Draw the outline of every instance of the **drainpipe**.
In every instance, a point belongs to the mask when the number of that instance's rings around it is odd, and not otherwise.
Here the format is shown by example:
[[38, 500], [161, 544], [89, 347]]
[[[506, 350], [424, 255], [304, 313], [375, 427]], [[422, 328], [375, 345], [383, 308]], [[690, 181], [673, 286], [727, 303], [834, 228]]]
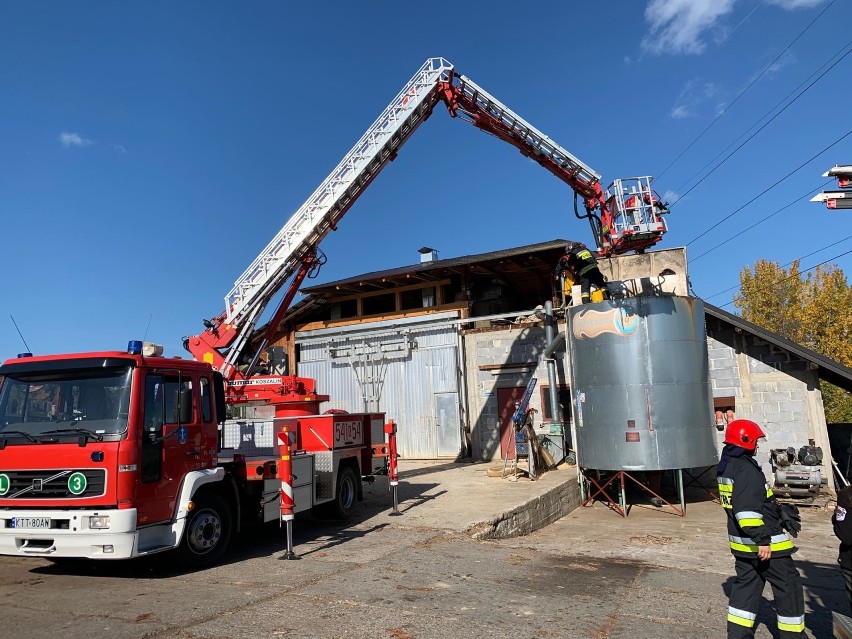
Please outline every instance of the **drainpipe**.
[[556, 364], [553, 354], [565, 338], [564, 334], [560, 333], [557, 335], [555, 318], [554, 317], [552, 303], [549, 299], [545, 304], [545, 334], [547, 346], [544, 352], [544, 357], [547, 362], [547, 368], [548, 382], [550, 389], [550, 412], [552, 421], [556, 421], [559, 415], [558, 390], [556, 372]]

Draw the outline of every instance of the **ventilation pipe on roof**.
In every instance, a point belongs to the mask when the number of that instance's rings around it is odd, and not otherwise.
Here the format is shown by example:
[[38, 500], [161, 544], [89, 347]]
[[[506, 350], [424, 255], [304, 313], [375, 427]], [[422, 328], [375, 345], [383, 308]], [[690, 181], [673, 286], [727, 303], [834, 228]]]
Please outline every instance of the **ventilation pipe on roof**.
[[421, 254], [420, 262], [423, 263], [429, 262], [436, 261], [438, 255], [437, 250], [425, 246], [421, 248], [417, 251]]

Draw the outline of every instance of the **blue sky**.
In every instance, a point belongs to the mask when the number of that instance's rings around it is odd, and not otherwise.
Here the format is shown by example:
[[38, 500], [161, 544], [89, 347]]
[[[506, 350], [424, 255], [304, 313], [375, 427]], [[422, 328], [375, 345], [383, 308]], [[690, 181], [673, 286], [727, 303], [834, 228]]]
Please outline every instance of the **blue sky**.
[[[719, 306], [728, 303], [741, 269], [764, 257], [784, 265], [800, 256], [804, 268], [852, 250], [847, 234], [849, 215], [803, 199], [749, 231], [745, 229], [823, 184], [822, 173], [834, 164], [852, 163], [851, 135], [734, 215], [730, 214], [849, 131], [850, 54], [696, 188], [689, 190], [702, 168], [848, 44], [846, 0], [623, 0], [604, 3], [543, 2], [404, 6], [388, 2], [287, 2], [5, 3], [0, 11], [0, 258], [5, 284], [0, 304], [0, 360], [25, 349], [8, 315], [13, 315], [33, 352], [123, 349], [130, 338], [165, 343], [167, 354], [181, 355], [180, 337], [202, 331], [201, 319], [219, 314], [234, 281], [321, 182], [426, 59], [439, 55], [601, 174], [605, 183], [616, 177], [652, 174], [658, 191], [675, 201], [662, 247], [687, 246], [694, 292]], [[313, 284], [418, 262], [420, 246], [433, 246], [444, 259], [560, 238], [592, 242], [587, 224], [573, 218], [571, 189], [512, 148], [447, 115], [440, 105], [344, 218], [340, 228], [321, 245], [330, 260]], [[667, 167], [727, 105], [729, 109], [676, 163]], [[852, 253], [830, 262], [852, 272]], [[778, 59], [787, 46], [827, 6], [825, 13]]]

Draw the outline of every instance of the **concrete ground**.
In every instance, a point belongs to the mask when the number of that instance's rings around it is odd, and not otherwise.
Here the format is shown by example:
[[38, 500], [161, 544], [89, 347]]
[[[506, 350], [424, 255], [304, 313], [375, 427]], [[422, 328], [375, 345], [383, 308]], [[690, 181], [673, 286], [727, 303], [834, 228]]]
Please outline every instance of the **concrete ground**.
[[[735, 563], [728, 549], [725, 517], [720, 507], [704, 489], [687, 489], [686, 517], [680, 517], [673, 508], [651, 506], [645, 493], [631, 493], [629, 514], [625, 519], [601, 502], [576, 509], [549, 525], [542, 525], [546, 517], [522, 517], [512, 532], [520, 531], [528, 536], [498, 542], [503, 546], [547, 553], [560, 553], [571, 560], [579, 583], [588, 583], [591, 590], [574, 594], [593, 602], [597, 576], [614, 565], [625, 567], [630, 583], [621, 606], [610, 617], [609, 633], [628, 621], [635, 631], [643, 626], [660, 630], [669, 627], [669, 637], [711, 635], [722, 632]], [[563, 466], [542, 476], [537, 483], [522, 479], [515, 484], [486, 476], [487, 464], [454, 464], [443, 466], [427, 462], [408, 462], [410, 467], [404, 474], [410, 491], [425, 488], [416, 477], [430, 477], [440, 486], [464, 487], [468, 497], [426, 489], [420, 494], [440, 500], [446, 495], [444, 507], [415, 514], [414, 508], [409, 519], [427, 522], [432, 517], [452, 512], [461, 499], [466, 517], [448, 521], [430, 521], [431, 525], [475, 535], [488, 526], [471, 524], [471, 520], [484, 518], [496, 502], [502, 505], [496, 520], [518, 511], [527, 512], [539, 502], [548, 500], [553, 491], [570, 494], [571, 509], [578, 503], [576, 467]], [[830, 524], [831, 508], [801, 507], [803, 530], [795, 541], [799, 550], [794, 559], [804, 582], [809, 637], [831, 637], [831, 611], [851, 612], [836, 562], [838, 543]], [[771, 637], [776, 615], [771, 604], [771, 588], [767, 585], [758, 622], [757, 637]], [[680, 606], [690, 612], [687, 616], [672, 614]], [[495, 537], [504, 537], [505, 528], [495, 530]], [[666, 496], [675, 501], [673, 493]]]
[[[538, 482], [487, 477], [488, 464], [458, 464], [403, 461], [400, 517], [390, 517], [388, 486], [382, 479], [365, 488], [365, 501], [356, 520], [343, 524], [297, 516], [295, 530], [297, 561], [282, 561], [282, 533], [272, 525], [245, 532], [222, 566], [191, 573], [176, 571], [167, 556], [123, 563], [108, 562], [56, 565], [40, 559], [0, 558], [0, 605], [4, 634], [19, 639], [105, 635], [112, 638], [221, 639], [226, 637], [363, 638], [419, 639], [587, 637], [593, 639], [648, 639], [682, 637], [719, 637], [725, 634], [726, 591], [733, 571], [721, 510], [701, 493], [694, 494], [685, 518], [648, 505], [635, 505], [625, 520], [600, 504], [557, 516], [576, 495], [576, 471], [567, 468], [545, 474]], [[831, 637], [829, 611], [847, 605], [835, 563], [836, 548], [825, 511], [804, 511], [798, 562], [806, 587], [808, 637]], [[760, 613], [757, 637], [770, 637], [775, 615], [767, 601]]]

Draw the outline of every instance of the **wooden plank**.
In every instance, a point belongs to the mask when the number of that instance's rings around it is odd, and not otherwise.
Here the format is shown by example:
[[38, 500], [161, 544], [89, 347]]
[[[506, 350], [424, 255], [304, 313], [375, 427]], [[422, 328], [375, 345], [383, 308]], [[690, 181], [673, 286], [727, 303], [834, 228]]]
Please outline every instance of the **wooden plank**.
[[323, 320], [311, 322], [305, 324], [297, 325], [295, 331], [307, 331], [328, 328], [348, 326], [378, 321], [384, 321], [421, 316], [426, 318], [430, 315], [448, 311], [456, 310], [461, 311], [467, 308], [467, 302], [455, 302], [453, 303], [430, 307], [426, 309], [414, 309], [407, 311], [373, 315], [354, 318], [349, 318], [338, 320]]

